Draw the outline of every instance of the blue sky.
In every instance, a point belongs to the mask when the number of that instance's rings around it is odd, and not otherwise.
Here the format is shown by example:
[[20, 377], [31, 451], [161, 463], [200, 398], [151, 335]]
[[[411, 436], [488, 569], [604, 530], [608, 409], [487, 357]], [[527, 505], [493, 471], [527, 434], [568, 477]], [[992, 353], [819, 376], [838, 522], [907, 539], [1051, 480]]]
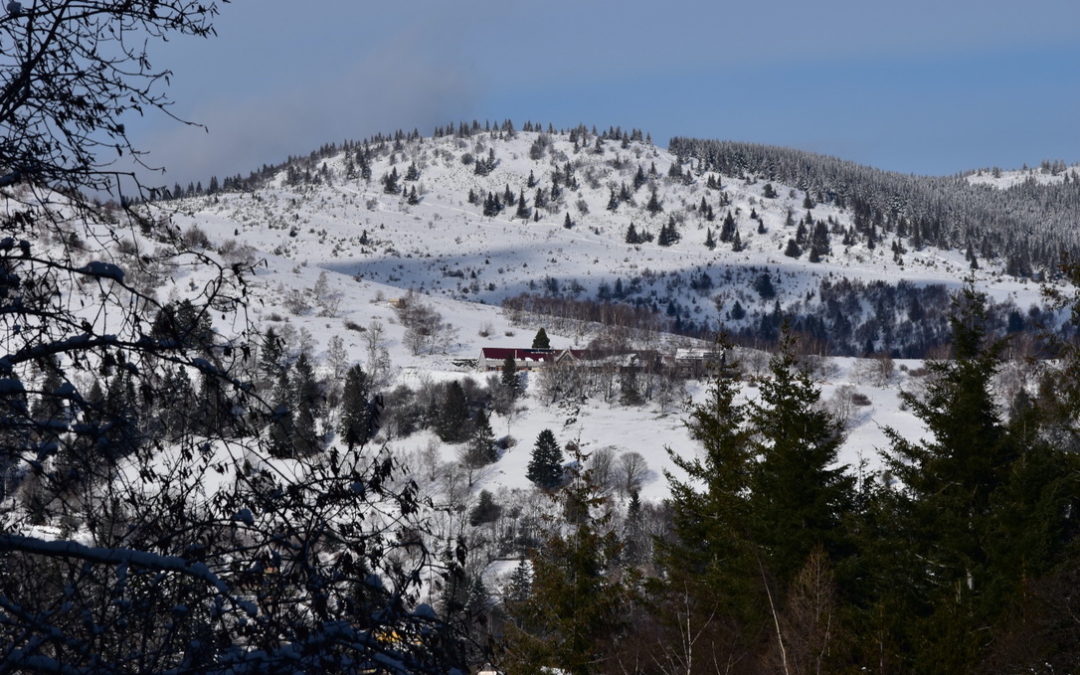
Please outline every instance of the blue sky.
[[877, 2], [865, 0], [778, 1], [737, 4], [684, 0], [666, 2], [433, 0], [375, 4], [353, 0], [237, 0], [222, 7], [217, 39], [173, 41], [154, 50], [154, 66], [173, 70], [174, 113], [207, 126], [209, 133], [155, 115], [129, 124], [137, 145], [153, 152], [150, 162], [168, 166], [167, 183], [234, 174], [311, 150], [324, 142], [414, 126], [428, 135], [435, 124], [476, 118], [644, 128], [661, 144], [674, 135], [730, 139], [799, 147], [905, 173], [944, 174], [985, 166], [1017, 167], [1049, 158], [1080, 162], [1080, 4], [1074, 0]]

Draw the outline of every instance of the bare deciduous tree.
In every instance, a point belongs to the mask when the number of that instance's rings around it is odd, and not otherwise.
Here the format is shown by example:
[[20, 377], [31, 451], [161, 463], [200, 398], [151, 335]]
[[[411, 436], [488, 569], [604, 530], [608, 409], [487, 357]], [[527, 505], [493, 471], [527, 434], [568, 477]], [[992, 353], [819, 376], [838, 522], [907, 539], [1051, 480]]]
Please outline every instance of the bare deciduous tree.
[[[210, 36], [219, 2], [186, 0], [41, 0], [8, 3], [0, 22], [0, 196], [6, 204], [0, 224], [0, 462], [4, 491], [20, 498], [0, 500], [0, 658], [5, 670], [63, 672], [319, 672], [365, 669], [398, 672], [448, 672], [433, 612], [414, 607], [419, 567], [431, 558], [420, 542], [407, 536], [425, 505], [386, 453], [327, 451], [285, 464], [270, 455], [266, 432], [281, 423], [282, 411], [263, 402], [247, 358], [256, 333], [245, 326], [245, 265], [216, 261], [203, 241], [186, 241], [158, 205], [129, 203], [120, 192], [124, 172], [114, 169], [115, 153], [141, 158], [125, 136], [124, 115], [169, 105], [162, 91], [169, 71], [151, 67], [150, 46], [178, 35]], [[175, 308], [158, 302], [151, 280], [177, 266], [200, 267], [205, 284], [189, 286]], [[104, 189], [121, 202], [99, 207], [80, 195]], [[229, 335], [215, 331], [212, 320], [234, 316]]]
[[441, 348], [444, 353], [448, 344], [456, 339], [456, 329], [450, 324], [444, 321], [442, 316], [433, 308], [423, 303], [414, 293], [410, 292], [397, 309], [398, 318], [406, 330], [403, 342], [413, 355], [433, 353]]
[[618, 488], [621, 493], [628, 495], [640, 491], [641, 486], [649, 476], [650, 472], [646, 460], [640, 453], [632, 451], [623, 454], [619, 457], [616, 469], [618, 480]]

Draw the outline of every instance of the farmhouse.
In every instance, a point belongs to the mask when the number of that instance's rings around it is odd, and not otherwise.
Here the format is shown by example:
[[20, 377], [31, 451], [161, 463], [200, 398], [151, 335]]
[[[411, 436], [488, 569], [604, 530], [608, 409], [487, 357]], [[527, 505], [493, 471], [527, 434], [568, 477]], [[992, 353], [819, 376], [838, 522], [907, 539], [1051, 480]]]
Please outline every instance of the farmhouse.
[[673, 370], [688, 376], [700, 376], [721, 357], [718, 352], [705, 349], [678, 349], [673, 353], [663, 353], [653, 350], [616, 351], [588, 349], [547, 349], [501, 348], [487, 347], [482, 349], [477, 365], [478, 369], [486, 371], [502, 370], [507, 357], [513, 358], [516, 370], [531, 371], [548, 364], [568, 362], [580, 367], [593, 368], [615, 367], [654, 370]]
[[507, 357], [513, 358], [517, 370], [532, 370], [549, 363], [563, 362], [568, 359], [572, 361], [588, 359], [590, 355], [588, 350], [557, 349], [546, 349], [498, 348], [488, 347], [482, 349], [478, 364], [479, 369], [489, 371], [500, 370], [503, 366]]

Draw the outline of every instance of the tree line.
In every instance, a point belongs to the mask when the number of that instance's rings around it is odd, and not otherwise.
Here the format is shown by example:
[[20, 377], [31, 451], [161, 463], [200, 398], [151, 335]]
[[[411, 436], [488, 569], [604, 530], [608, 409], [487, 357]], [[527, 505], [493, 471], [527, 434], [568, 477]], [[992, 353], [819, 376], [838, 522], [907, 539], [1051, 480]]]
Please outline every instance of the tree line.
[[728, 360], [713, 374], [706, 402], [691, 409], [688, 427], [701, 450], [691, 453], [669, 450], [682, 473], [667, 476], [672, 493], [648, 560], [629, 556], [642, 513], [632, 500], [621, 516], [585, 467], [555, 498], [563, 507], [564, 525], [552, 526], [531, 553], [530, 585], [507, 600], [502, 654], [510, 672], [537, 672], [541, 666], [562, 667], [574, 673], [855, 672], [1066, 672], [1080, 662], [1074, 586], [1080, 567], [1078, 550], [1080, 491], [1075, 374], [1080, 354], [1070, 345], [1063, 369], [1050, 372], [1035, 392], [1020, 391], [1004, 408], [997, 404], [991, 380], [1002, 364], [1003, 342], [988, 331], [985, 299], [969, 290], [956, 299], [951, 359], [930, 363], [925, 393], [901, 396], [931, 434], [919, 442], [894, 429], [882, 471], [836, 465], [843, 429], [820, 405], [820, 389], [800, 366], [789, 342], [771, 361], [769, 373], [757, 381], [758, 397], [740, 397], [739, 370]]
[[1062, 262], [1076, 258], [1080, 246], [1070, 220], [1080, 207], [1080, 183], [1074, 179], [1051, 185], [1028, 181], [1004, 190], [970, 184], [963, 176], [931, 177], [900, 174], [863, 166], [849, 161], [793, 149], [756, 144], [677, 137], [672, 139], [668, 148], [683, 161], [697, 161], [702, 169], [734, 176], [754, 175], [764, 180], [783, 182], [804, 191], [818, 202], [833, 203], [853, 211], [855, 235], [867, 242], [878, 240], [886, 233], [895, 235], [917, 250], [928, 244], [946, 249], [969, 250], [981, 257], [1003, 259], [1010, 274], [1019, 276], [1056, 275]]

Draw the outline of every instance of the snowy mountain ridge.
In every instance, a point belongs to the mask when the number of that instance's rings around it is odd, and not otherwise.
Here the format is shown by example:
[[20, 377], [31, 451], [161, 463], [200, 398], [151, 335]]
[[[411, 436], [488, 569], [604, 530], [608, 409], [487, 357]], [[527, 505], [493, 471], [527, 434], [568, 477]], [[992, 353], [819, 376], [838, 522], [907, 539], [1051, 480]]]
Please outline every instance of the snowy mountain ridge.
[[1039, 167], [1027, 167], [1016, 170], [1005, 170], [995, 167], [988, 169], [981, 169], [965, 173], [964, 177], [971, 185], [984, 185], [1005, 190], [1029, 181], [1041, 185], [1059, 185], [1067, 182], [1075, 182], [1080, 180], [1080, 164], [1066, 165], [1062, 162], [1053, 163], [1045, 162]]
[[[1028, 278], [1006, 275], [1002, 261], [980, 259], [975, 252], [914, 247], [902, 236], [856, 231], [856, 216], [836, 202], [819, 203], [808, 192], [750, 175], [730, 176], [707, 171], [643, 140], [608, 140], [591, 134], [491, 131], [468, 136], [412, 137], [350, 147], [301, 168], [293, 162], [252, 192], [223, 192], [171, 202], [178, 210], [176, 221], [182, 228], [199, 227], [217, 242], [231, 238], [288, 260], [393, 286], [494, 305], [522, 294], [622, 302], [652, 311], [678, 333], [706, 335], [720, 327], [755, 339], [778, 306], [803, 331], [831, 341], [829, 353], [850, 354], [895, 349], [898, 355], [922, 355], [946, 327], [942, 318], [931, 337], [920, 336], [908, 304], [940, 302], [940, 296], [893, 299], [878, 306], [844, 284], [957, 289], [965, 279], [1022, 314], [1041, 301], [1039, 285]], [[876, 314], [894, 314], [885, 324], [858, 328]], [[845, 321], [852, 324], [849, 337], [839, 334]], [[492, 163], [490, 170], [477, 172], [477, 162]], [[891, 332], [907, 335], [908, 349]], [[383, 180], [397, 177], [389, 190]]]

